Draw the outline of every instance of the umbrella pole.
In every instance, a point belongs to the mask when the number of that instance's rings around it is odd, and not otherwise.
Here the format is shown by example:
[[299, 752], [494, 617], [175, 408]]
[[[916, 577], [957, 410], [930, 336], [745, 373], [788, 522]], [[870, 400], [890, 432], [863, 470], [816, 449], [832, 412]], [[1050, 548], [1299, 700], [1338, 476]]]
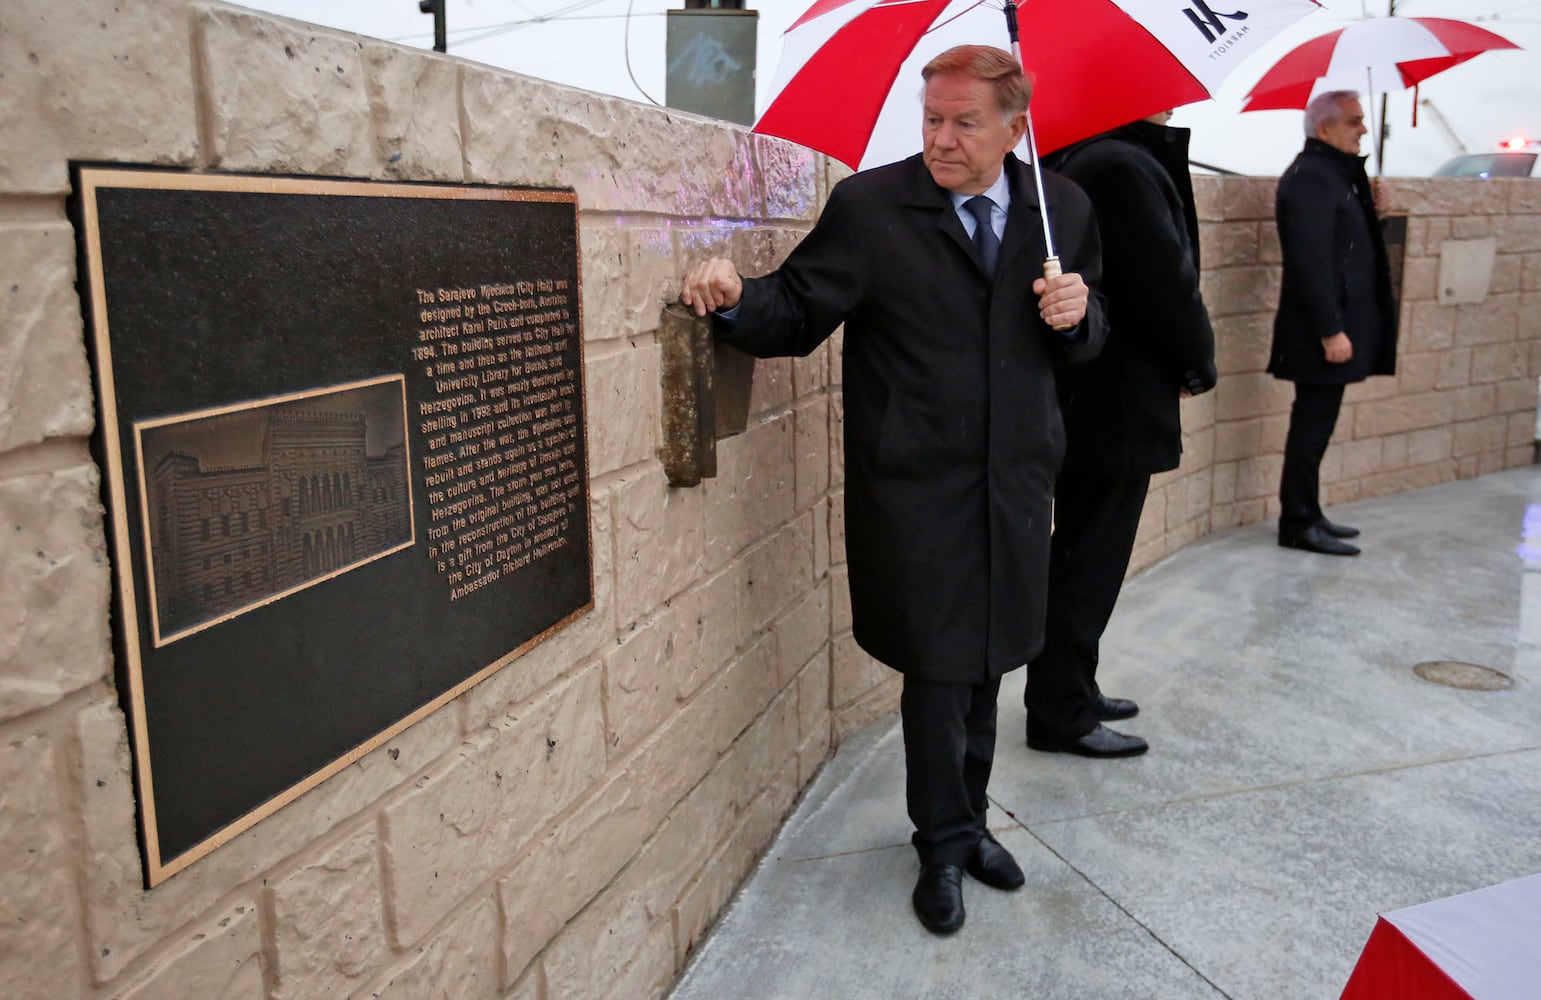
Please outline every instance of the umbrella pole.
[[[1370, 131], [1375, 137], [1375, 153], [1376, 177], [1383, 176], [1383, 149], [1384, 137], [1381, 131], [1377, 130], [1374, 108], [1373, 72], [1370, 66], [1366, 66], [1367, 87], [1366, 100], [1364, 105], [1370, 118]], [[1381, 127], [1384, 128], [1385, 109], [1383, 105]]]
[[[1042, 221], [1044, 241], [1047, 255], [1043, 265], [1044, 279], [1051, 279], [1061, 274], [1061, 266], [1054, 247], [1044, 190], [1038, 151], [1030, 108], [1026, 112], [1026, 137], [1029, 147], [1031, 165]], [[1025, 72], [1021, 54], [1016, 0], [1005, 0], [1004, 9], [1013, 54], [1020, 68]], [[1071, 325], [1055, 325], [1056, 330], [1071, 330]]]

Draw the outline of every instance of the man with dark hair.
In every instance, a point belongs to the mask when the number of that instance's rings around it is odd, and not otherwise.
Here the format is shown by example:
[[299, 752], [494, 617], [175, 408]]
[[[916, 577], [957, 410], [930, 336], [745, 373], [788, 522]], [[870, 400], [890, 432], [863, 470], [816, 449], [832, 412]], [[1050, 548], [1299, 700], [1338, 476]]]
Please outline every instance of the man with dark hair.
[[1369, 182], [1358, 146], [1366, 131], [1362, 107], [1355, 91], [1334, 91], [1321, 94], [1308, 103], [1304, 118], [1306, 145], [1280, 179], [1276, 197], [1276, 216], [1283, 259], [1283, 276], [1268, 371], [1277, 378], [1296, 383], [1281, 477], [1278, 545], [1329, 555], [1354, 556], [1361, 550], [1343, 539], [1357, 536], [1359, 530], [1327, 520], [1320, 506], [1319, 469], [1339, 415], [1345, 384], [1395, 372], [1397, 318], [1394, 313], [1388, 260], [1378, 216], [1387, 203], [1383, 185]]
[[1128, 757], [1146, 752], [1147, 742], [1102, 725], [1138, 714], [1134, 701], [1104, 696], [1096, 681], [1101, 639], [1117, 601], [1128, 566], [1152, 474], [1178, 467], [1181, 451], [1180, 398], [1212, 389], [1216, 380], [1213, 331], [1200, 294], [1198, 226], [1188, 162], [1188, 130], [1168, 127], [1169, 110], [1083, 141], [1046, 158], [1046, 163], [1084, 189], [1095, 209], [1102, 243], [1109, 333], [1104, 350], [1094, 361], [1062, 371], [1058, 384], [1067, 432], [1067, 453], [1055, 487], [1055, 523], [1051, 547], [1045, 648], [1030, 664], [1026, 693], [1028, 745], [1033, 749], [1095, 757]]
[[1024, 134], [1030, 86], [1010, 54], [978, 45], [946, 51], [925, 68], [922, 154], [854, 175], [835, 186], [816, 226], [775, 273], [742, 280], [730, 261], [715, 259], [692, 264], [683, 280], [682, 299], [712, 320], [717, 337], [757, 356], [807, 355], [844, 322], [845, 523], [854, 637], [865, 652], [904, 675], [900, 709], [907, 771], [906, 798], [922, 869], [911, 900], [921, 922], [936, 934], [956, 931], [963, 922], [962, 872], [1000, 889], [1023, 885], [1022, 870], [985, 827], [986, 789], [993, 761], [997, 695], [1001, 676], [1033, 658], [1042, 640], [1052, 485], [1064, 443], [1052, 372], [1061, 361], [1094, 355], [1106, 332], [1096, 284], [1101, 260], [1090, 206], [1080, 191], [1053, 175], [1044, 177], [1047, 206], [1067, 273], [1043, 278], [1042, 212], [1030, 172], [1011, 152]]

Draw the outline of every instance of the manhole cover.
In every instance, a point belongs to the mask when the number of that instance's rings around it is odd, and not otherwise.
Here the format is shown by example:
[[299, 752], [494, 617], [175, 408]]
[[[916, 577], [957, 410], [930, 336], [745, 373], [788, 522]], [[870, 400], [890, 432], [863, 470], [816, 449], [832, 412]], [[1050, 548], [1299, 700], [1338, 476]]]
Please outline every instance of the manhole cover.
[[1424, 680], [1451, 687], [1468, 690], [1491, 691], [1509, 689], [1514, 681], [1507, 675], [1494, 669], [1476, 664], [1458, 661], [1429, 661], [1417, 664], [1413, 669], [1416, 674]]

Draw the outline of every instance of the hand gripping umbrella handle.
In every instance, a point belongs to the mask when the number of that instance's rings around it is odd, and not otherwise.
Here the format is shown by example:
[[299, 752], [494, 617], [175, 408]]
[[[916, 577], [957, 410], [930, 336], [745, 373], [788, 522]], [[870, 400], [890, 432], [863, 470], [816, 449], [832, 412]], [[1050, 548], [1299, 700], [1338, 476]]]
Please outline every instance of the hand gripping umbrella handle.
[[[1051, 254], [1045, 260], [1043, 264], [1043, 272], [1046, 282], [1061, 275], [1062, 271], [1059, 258]], [[1053, 329], [1063, 332], [1073, 329], [1074, 324], [1054, 324]]]

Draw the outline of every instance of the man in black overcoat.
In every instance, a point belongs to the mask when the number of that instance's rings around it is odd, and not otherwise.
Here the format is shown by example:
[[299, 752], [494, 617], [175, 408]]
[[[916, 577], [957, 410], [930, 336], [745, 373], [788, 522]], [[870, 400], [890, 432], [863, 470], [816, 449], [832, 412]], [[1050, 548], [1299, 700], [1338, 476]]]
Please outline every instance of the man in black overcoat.
[[1320, 507], [1319, 469], [1338, 417], [1345, 386], [1373, 375], [1395, 374], [1396, 328], [1388, 260], [1378, 216], [1386, 201], [1383, 186], [1369, 182], [1359, 147], [1366, 130], [1361, 105], [1354, 91], [1332, 91], [1312, 99], [1305, 112], [1306, 145], [1280, 179], [1276, 197], [1276, 216], [1283, 260], [1283, 276], [1268, 371], [1276, 377], [1296, 383], [1281, 477], [1278, 545], [1324, 554], [1350, 556], [1359, 554], [1359, 548], [1343, 540], [1358, 535], [1357, 529], [1328, 521]]
[[1198, 225], [1188, 164], [1189, 130], [1168, 127], [1169, 110], [1089, 139], [1047, 157], [1045, 163], [1079, 185], [1094, 204], [1101, 238], [1109, 334], [1101, 354], [1091, 362], [1063, 370], [1058, 388], [1067, 432], [1067, 452], [1055, 489], [1055, 524], [1051, 545], [1047, 629], [1043, 651], [1030, 664], [1026, 693], [1028, 746], [1101, 758], [1145, 753], [1147, 742], [1101, 724], [1135, 715], [1139, 707], [1131, 700], [1104, 696], [1096, 682], [1100, 640], [1115, 606], [1128, 566], [1152, 474], [1178, 467], [1181, 452], [1180, 397], [1212, 389], [1216, 380], [1213, 331], [1200, 294]]
[[741, 279], [730, 261], [715, 259], [690, 266], [681, 297], [701, 315], [713, 309], [716, 336], [756, 356], [807, 355], [844, 322], [845, 522], [854, 636], [864, 651], [904, 675], [900, 709], [907, 771], [906, 798], [922, 869], [911, 901], [923, 925], [940, 934], [963, 925], [962, 871], [1000, 889], [1021, 886], [1022, 871], [985, 828], [986, 789], [993, 759], [997, 694], [1001, 676], [1036, 656], [1042, 642], [1051, 499], [1065, 440], [1052, 376], [1058, 363], [1096, 353], [1106, 333], [1100, 299], [1094, 292], [1101, 261], [1091, 207], [1080, 190], [1053, 175], [1044, 178], [1048, 212], [1065, 273], [1045, 280], [1042, 211], [1029, 170], [1010, 153], [1023, 135], [1030, 86], [1008, 52], [965, 45], [942, 54], [925, 68], [923, 152], [907, 160], [856, 174], [835, 186], [816, 226], [778, 269], [766, 277]]

